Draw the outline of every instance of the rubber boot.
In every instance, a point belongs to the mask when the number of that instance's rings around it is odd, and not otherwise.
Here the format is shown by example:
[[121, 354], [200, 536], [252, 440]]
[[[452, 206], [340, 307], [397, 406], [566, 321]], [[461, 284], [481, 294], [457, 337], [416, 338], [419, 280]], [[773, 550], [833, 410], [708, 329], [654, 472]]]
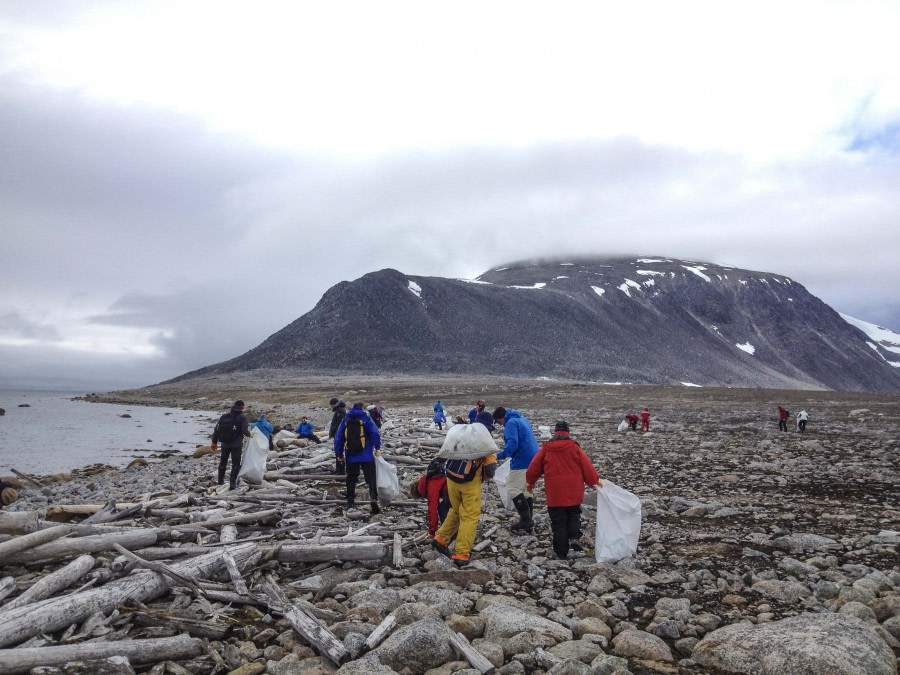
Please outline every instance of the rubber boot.
[[347, 484], [347, 508], [350, 509], [355, 507], [355, 497], [356, 485]]
[[513, 525], [510, 529], [514, 531], [522, 530], [530, 533], [533, 529], [533, 521], [529, 509], [526, 497], [522, 494], [518, 494], [513, 500], [515, 506], [520, 518], [519, 522]]
[[370, 501], [371, 509], [371, 513], [372, 515], [376, 515], [381, 513], [381, 510], [379, 505], [377, 501], [372, 501], [371, 503]]
[[334, 471], [334, 475], [345, 475], [345, 462], [336, 459], [336, 467]]
[[532, 519], [532, 524], [533, 522], [533, 507], [534, 501], [533, 497], [527, 497], [526, 499], [528, 506], [529, 518]]

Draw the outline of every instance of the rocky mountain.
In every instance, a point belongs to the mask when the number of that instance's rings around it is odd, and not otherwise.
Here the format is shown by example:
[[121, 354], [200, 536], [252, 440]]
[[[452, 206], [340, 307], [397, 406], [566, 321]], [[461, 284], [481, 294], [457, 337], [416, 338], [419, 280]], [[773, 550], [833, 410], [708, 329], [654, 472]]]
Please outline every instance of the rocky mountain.
[[900, 391], [900, 353], [886, 340], [870, 337], [852, 320], [843, 317], [795, 281], [784, 276], [686, 260], [629, 257], [610, 259], [532, 260], [493, 269], [472, 280], [409, 276], [391, 268], [368, 274], [352, 282], [341, 282], [327, 291], [315, 308], [240, 357], [183, 375], [174, 382], [202, 375], [260, 369], [281, 369], [314, 373], [353, 372], [379, 374], [482, 374], [645, 384], [885, 391]]

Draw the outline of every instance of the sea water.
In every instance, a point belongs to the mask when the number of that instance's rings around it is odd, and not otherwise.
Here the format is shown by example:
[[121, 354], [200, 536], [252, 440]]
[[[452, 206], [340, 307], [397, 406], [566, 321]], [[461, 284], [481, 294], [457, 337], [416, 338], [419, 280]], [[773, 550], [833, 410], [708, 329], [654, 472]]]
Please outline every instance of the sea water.
[[72, 400], [78, 393], [64, 392], [0, 390], [0, 408], [5, 409], [5, 415], [0, 416], [0, 475], [12, 475], [11, 468], [30, 474], [44, 475], [63, 472], [97, 463], [123, 467], [138, 456], [153, 461], [151, 454], [167, 451], [191, 455], [198, 444], [209, 444], [213, 428], [221, 413], [206, 411], [189, 411], [173, 408], [106, 404]]

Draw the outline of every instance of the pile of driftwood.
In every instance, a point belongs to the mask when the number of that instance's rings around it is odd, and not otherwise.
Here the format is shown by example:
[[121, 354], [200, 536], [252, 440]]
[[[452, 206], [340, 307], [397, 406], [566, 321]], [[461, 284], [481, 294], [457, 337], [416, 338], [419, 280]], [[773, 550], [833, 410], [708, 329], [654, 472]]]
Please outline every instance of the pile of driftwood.
[[[131, 666], [153, 666], [150, 672], [187, 672], [173, 662], [189, 660], [190, 672], [226, 672], [247, 664], [225, 640], [233, 634], [252, 636], [274, 616], [288, 621], [299, 641], [339, 665], [351, 659], [346, 647], [326, 626], [335, 613], [316, 607], [303, 597], [321, 590], [322, 571], [334, 566], [403, 564], [402, 547], [423, 541], [422, 502], [395, 501], [387, 514], [368, 520], [368, 511], [345, 511], [343, 477], [330, 474], [334, 459], [330, 443], [300, 447], [288, 441], [286, 450], [270, 453], [264, 483], [228, 491], [207, 482], [188, 494], [173, 494], [160, 490], [146, 493], [139, 502], [55, 505], [44, 511], [0, 511], [0, 673], [22, 673], [36, 667], [85, 662], [85, 672], [129, 672]], [[440, 446], [443, 434], [416, 420], [390, 429], [383, 441], [383, 457], [396, 464], [403, 479], [416, 479]], [[389, 634], [393, 623], [390, 616], [365, 642], [371, 650]], [[124, 671], [114, 670], [125, 658]], [[23, 477], [38, 485], [40, 479]]]

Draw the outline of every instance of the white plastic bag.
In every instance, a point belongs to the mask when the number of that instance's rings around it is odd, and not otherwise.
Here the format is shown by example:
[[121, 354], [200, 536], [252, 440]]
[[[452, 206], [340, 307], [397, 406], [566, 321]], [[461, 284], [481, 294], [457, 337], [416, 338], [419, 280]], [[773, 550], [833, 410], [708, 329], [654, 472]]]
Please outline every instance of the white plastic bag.
[[618, 427], [618, 431], [620, 432], [624, 432], [628, 429], [629, 425], [627, 420], [623, 420], [619, 425]]
[[269, 451], [269, 442], [264, 433], [257, 428], [254, 428], [247, 447], [244, 451], [240, 470], [238, 474], [238, 478], [243, 478], [246, 482], [256, 484], [261, 484], [263, 480], [266, 468], [266, 464]]
[[640, 499], [632, 493], [605, 479], [603, 488], [597, 490], [597, 515], [595, 537], [595, 556], [597, 562], [613, 563], [632, 556], [636, 551], [640, 535], [641, 521], [641, 506]]
[[506, 510], [511, 511], [516, 511], [515, 506], [507, 491], [507, 483], [510, 473], [510, 461], [505, 461], [496, 469], [493, 480], [497, 486], [500, 498]]
[[400, 492], [400, 486], [396, 467], [388, 462], [379, 455], [375, 456], [376, 476], [376, 484], [379, 500], [384, 504], [388, 504], [399, 496]]
[[277, 444], [278, 441], [283, 440], [290, 441], [298, 438], [298, 435], [290, 430], [283, 429], [276, 433], [273, 437], [273, 442]]
[[540, 437], [542, 440], [551, 438], [551, 434], [550, 427], [541, 425], [543, 426], [538, 426], [538, 430], [540, 433]]
[[496, 444], [487, 427], [479, 423], [473, 424], [459, 424], [450, 428], [437, 456], [451, 459], [476, 459], [488, 456], [499, 451]]

